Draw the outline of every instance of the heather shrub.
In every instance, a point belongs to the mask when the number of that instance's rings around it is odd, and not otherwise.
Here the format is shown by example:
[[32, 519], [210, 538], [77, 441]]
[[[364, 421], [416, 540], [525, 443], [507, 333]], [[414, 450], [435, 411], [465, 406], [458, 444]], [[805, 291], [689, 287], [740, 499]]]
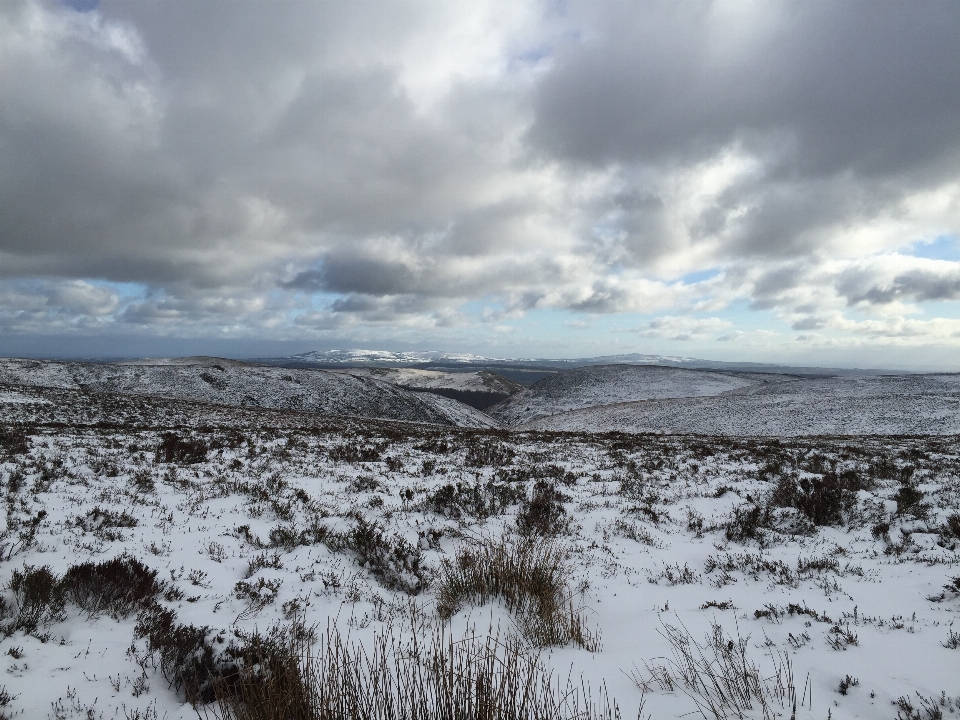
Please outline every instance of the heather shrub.
[[583, 615], [573, 607], [569, 573], [564, 552], [554, 542], [535, 539], [523, 539], [516, 542], [501, 538], [463, 546], [457, 549], [454, 560], [444, 560], [436, 583], [437, 610], [442, 618], [449, 618], [466, 603], [482, 605], [495, 600], [503, 602], [508, 610], [515, 615], [526, 636], [538, 645], [560, 645], [572, 642], [588, 649], [597, 648], [599, 639], [587, 629]]
[[517, 517], [517, 529], [520, 534], [528, 536], [553, 536], [559, 534], [566, 528], [568, 521], [567, 514], [563, 504], [569, 497], [556, 489], [553, 483], [543, 480], [538, 480], [534, 485], [531, 495], [522, 505]]
[[203, 438], [183, 438], [171, 432], [166, 432], [161, 435], [161, 439], [155, 451], [155, 461], [161, 463], [173, 463], [194, 464], [206, 461], [209, 445]]

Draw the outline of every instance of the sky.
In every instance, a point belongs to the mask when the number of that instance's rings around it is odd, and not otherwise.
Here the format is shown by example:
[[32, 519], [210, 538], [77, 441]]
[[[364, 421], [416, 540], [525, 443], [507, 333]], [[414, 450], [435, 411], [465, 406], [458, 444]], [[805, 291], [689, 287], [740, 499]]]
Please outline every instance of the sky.
[[960, 2], [868, 3], [731, 2], [523, 2], [322, 2], [11, 0], [0, 3], [0, 355], [76, 357], [204, 354], [266, 356], [336, 348], [457, 351], [499, 357], [579, 357], [636, 352], [727, 360], [960, 371]]

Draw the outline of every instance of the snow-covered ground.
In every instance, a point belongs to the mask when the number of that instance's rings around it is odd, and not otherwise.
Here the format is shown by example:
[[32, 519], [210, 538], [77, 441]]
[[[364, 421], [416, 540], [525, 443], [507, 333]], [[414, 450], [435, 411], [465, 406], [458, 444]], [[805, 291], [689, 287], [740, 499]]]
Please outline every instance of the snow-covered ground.
[[489, 413], [507, 425], [518, 426], [541, 418], [587, 408], [634, 401], [669, 398], [712, 396], [761, 383], [771, 378], [783, 382], [784, 376], [751, 375], [642, 365], [608, 365], [578, 368], [559, 373], [527, 388], [489, 409]]
[[350, 415], [482, 427], [497, 424], [487, 416], [467, 406], [459, 407], [436, 401], [422, 393], [411, 392], [391, 382], [372, 377], [333, 371], [293, 369], [252, 365], [213, 358], [188, 358], [175, 362], [140, 361], [135, 363], [109, 364], [0, 359], [0, 383], [23, 386], [75, 389], [124, 395], [155, 396], [229, 405], [252, 405], [266, 408], [305, 411], [326, 415]]
[[575, 432], [696, 433], [712, 435], [765, 436], [904, 434], [960, 434], [960, 375], [940, 374], [845, 376], [805, 376], [683, 369], [667, 367], [615, 365], [578, 368], [557, 374], [519, 392], [486, 411], [506, 426], [520, 429]]
[[[559, 676], [606, 688], [629, 719], [643, 701], [645, 718], [681, 717], [697, 709], [680, 682], [670, 688], [659, 668], [671, 653], [668, 627], [685, 628], [700, 643], [716, 622], [726, 634], [745, 639], [745, 653], [770, 677], [773, 658], [791, 658], [800, 718], [897, 718], [897, 698], [935, 698], [948, 718], [960, 701], [960, 452], [957, 437], [833, 437], [777, 439], [468, 430], [407, 422], [325, 417], [303, 412], [93, 392], [67, 387], [0, 387], [0, 475], [5, 491], [0, 578], [3, 598], [0, 683], [14, 698], [3, 711], [25, 718], [195, 718], [198, 713], [169, 682], [137, 627], [137, 614], [82, 611], [71, 601], [30, 626], [14, 577], [47, 565], [56, 578], [84, 562], [103, 562], [125, 554], [158, 571], [166, 590], [156, 603], [176, 613], [176, 623], [207, 627], [210, 644], [302, 617], [323, 631], [331, 622], [362, 644], [391, 627], [400, 628], [412, 598], [428, 622], [437, 622], [435, 603], [440, 564], [489, 538], [515, 538], [539, 499], [549, 498], [552, 540], [566, 554], [570, 588], [590, 630], [600, 635], [599, 648], [547, 647], [541, 657]], [[463, 608], [452, 618], [456, 627], [499, 621], [505, 632], [516, 632], [515, 619], [497, 602]], [[775, 708], [787, 719], [793, 709]]]
[[520, 384], [489, 371], [465, 372], [449, 372], [408, 368], [352, 368], [341, 372], [362, 377], [370, 377], [389, 382], [402, 387], [422, 389], [445, 389], [510, 395], [522, 389]]
[[[674, 398], [627, 402], [619, 399], [616, 386], [607, 388], [612, 402], [533, 419], [522, 426], [526, 429], [562, 431], [696, 433], [740, 436], [749, 435], [781, 436], [898, 434], [903, 435], [947, 435], [960, 433], [960, 375], [905, 375], [856, 378], [795, 378], [754, 383], [738, 389], [709, 397], [678, 396]], [[520, 399], [518, 395], [490, 410], [497, 418], [506, 419], [499, 409]], [[679, 375], [694, 371], [669, 370]]]
[[436, 351], [411, 351], [405, 352], [355, 349], [346, 350], [312, 351], [291, 356], [292, 360], [328, 365], [344, 365], [348, 366], [363, 365], [403, 366], [442, 362], [457, 364], [482, 363], [493, 361], [496, 359], [471, 354]]

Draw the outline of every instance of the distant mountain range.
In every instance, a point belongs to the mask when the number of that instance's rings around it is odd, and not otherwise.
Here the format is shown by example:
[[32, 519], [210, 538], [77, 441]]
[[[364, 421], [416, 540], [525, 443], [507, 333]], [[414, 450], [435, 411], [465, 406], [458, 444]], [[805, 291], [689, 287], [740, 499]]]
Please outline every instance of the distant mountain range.
[[312, 351], [283, 358], [265, 358], [256, 360], [261, 363], [291, 367], [340, 368], [349, 367], [403, 367], [460, 371], [492, 370], [524, 384], [530, 384], [556, 372], [579, 367], [601, 365], [649, 365], [693, 369], [708, 369], [744, 372], [826, 376], [867, 376], [905, 373], [879, 369], [809, 367], [747, 362], [728, 362], [707, 360], [690, 357], [656, 355], [635, 353], [571, 359], [543, 358], [496, 358], [464, 353], [452, 353], [440, 351], [413, 351], [357, 350]]

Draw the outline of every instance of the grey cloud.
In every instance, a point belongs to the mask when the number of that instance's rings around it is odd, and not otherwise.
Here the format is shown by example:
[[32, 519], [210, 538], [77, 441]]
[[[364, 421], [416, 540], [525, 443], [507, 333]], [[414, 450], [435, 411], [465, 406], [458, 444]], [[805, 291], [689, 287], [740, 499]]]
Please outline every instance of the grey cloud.
[[[754, 307], [818, 318], [828, 290], [853, 304], [958, 299], [957, 277], [918, 271], [823, 278], [830, 245], [843, 230], [912, 211], [905, 198], [956, 180], [960, 145], [960, 46], [954, 38], [960, 15], [956, 3], [859, 5], [851, 4], [598, 3], [535, 4], [521, 24], [498, 29], [502, 42], [476, 72], [457, 66], [459, 47], [449, 49], [451, 73], [441, 91], [432, 86], [449, 67], [429, 53], [456, 35], [456, 20], [483, 3], [210, 2], [199, 3], [107, 2], [86, 16], [52, 4], [25, 2], [0, 5], [0, 277], [127, 280], [148, 287], [147, 298], [119, 300], [93, 285], [62, 285], [36, 310], [30, 292], [15, 295], [36, 326], [81, 317], [143, 328], [210, 327], [325, 329], [394, 323], [457, 324], [460, 304], [482, 298], [509, 314], [549, 306], [585, 313], [637, 312], [693, 302], [662, 287], [688, 271], [723, 265], [727, 275], [702, 293], [718, 293], [717, 306], [741, 296]], [[533, 47], [547, 49], [536, 70], [514, 60]], [[959, 231], [957, 213], [937, 216], [937, 232]], [[323, 311], [313, 307], [312, 293], [340, 295]], [[492, 21], [520, 6], [491, 5]], [[668, 337], [695, 336], [688, 327]]]
[[922, 13], [910, 4], [890, 3], [868, 8], [854, 4], [767, 4], [738, 9], [718, 3], [649, 2], [642, 5], [579, 3], [570, 12], [589, 26], [593, 36], [586, 41], [572, 40], [560, 46], [555, 68], [536, 94], [537, 119], [530, 135], [541, 148], [579, 161], [602, 164], [627, 161], [658, 162], [666, 158], [700, 157], [737, 138], [749, 143], [773, 133], [790, 133], [798, 144], [793, 166], [805, 173], [828, 174], [849, 168], [862, 173], [899, 172], [904, 165], [937, 158], [944, 147], [955, 149], [959, 135], [954, 119], [960, 107], [960, 88], [946, 79], [960, 75], [960, 51], [953, 35], [960, 24], [960, 8], [948, 1], [926, 4]]
[[791, 328], [794, 330], [816, 330], [825, 327], [826, 322], [820, 319], [813, 317], [806, 317], [791, 324]]
[[[462, 213], [472, 177], [483, 179], [492, 169], [468, 136], [418, 116], [401, 88], [389, 57], [357, 57], [357, 44], [377, 53], [411, 40], [403, 33], [426, 18], [415, 5], [380, 11], [360, 6], [352, 15], [337, 4], [308, 3], [265, 6], [218, 3], [164, 8], [146, 3], [103, 7], [106, 17], [124, 16], [128, 24], [111, 26], [142, 40], [150, 62], [134, 63], [103, 47], [100, 34], [53, 28], [43, 38], [59, 62], [36, 64], [29, 53], [17, 54], [2, 78], [4, 95], [2, 203], [1, 249], [10, 255], [5, 272], [74, 274], [163, 283], [184, 280], [202, 285], [242, 282], [267, 265], [376, 234], [427, 235], [450, 226], [451, 214]], [[116, 117], [137, 113], [144, 128], [117, 134]], [[33, 5], [7, 6], [8, 23], [23, 24]], [[110, 61], [110, 85], [98, 77], [106, 60]], [[345, 27], [354, 37], [336, 35]]]
[[418, 287], [416, 274], [403, 263], [380, 261], [373, 258], [362, 258], [333, 258], [325, 260], [320, 270], [310, 270], [299, 274], [289, 283], [289, 287], [300, 289], [340, 293], [361, 293], [373, 295], [390, 295], [416, 291]]
[[[835, 227], [870, 219], [914, 191], [955, 178], [960, 149], [960, 84], [947, 80], [960, 76], [960, 46], [953, 37], [960, 24], [960, 7], [950, 2], [930, 3], [919, 13], [914, 5], [894, 3], [868, 8], [855, 4], [732, 4], [729, 3], [572, 3], [570, 13], [592, 31], [559, 46], [555, 68], [537, 88], [530, 142], [545, 155], [589, 167], [641, 166], [654, 178], [717, 156], [724, 148], [737, 147], [762, 163], [755, 175], [735, 182], [690, 223], [688, 230], [695, 241], [704, 235], [723, 238], [717, 256], [726, 260], [746, 256], [801, 256], [823, 245]], [[633, 211], [625, 204], [622, 225], [637, 264], [669, 255], [673, 248], [664, 246], [664, 233], [647, 210]], [[661, 192], [642, 179], [634, 189], [639, 194]]]
[[[766, 268], [749, 284], [748, 294], [752, 299], [752, 306], [757, 309], [769, 309], [781, 305], [785, 296], [789, 295], [792, 290], [804, 284], [813, 263], [792, 262], [784, 264], [777, 264]], [[745, 282], [746, 268], [742, 266], [727, 273], [735, 281]]]
[[838, 284], [838, 290], [851, 305], [862, 303], [880, 305], [902, 300], [918, 302], [960, 300], [960, 268], [952, 268], [944, 272], [936, 272], [926, 269], [913, 269], [896, 275], [889, 281], [879, 281], [869, 273], [861, 271], [852, 271], [843, 275]]

